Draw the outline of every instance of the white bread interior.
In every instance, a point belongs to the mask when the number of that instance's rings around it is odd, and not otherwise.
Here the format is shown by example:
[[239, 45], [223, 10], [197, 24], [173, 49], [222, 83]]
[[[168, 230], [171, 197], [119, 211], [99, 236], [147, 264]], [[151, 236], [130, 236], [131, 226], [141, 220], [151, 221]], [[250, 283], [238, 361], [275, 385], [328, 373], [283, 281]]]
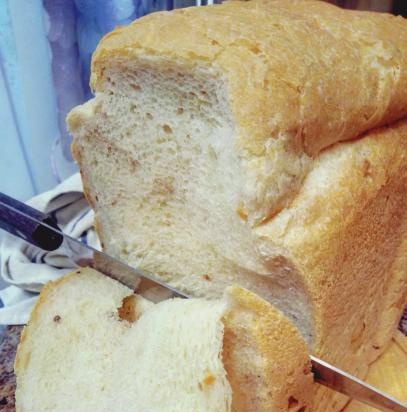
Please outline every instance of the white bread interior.
[[[225, 99], [218, 87], [207, 80], [208, 73], [201, 73], [201, 77], [183, 75], [180, 82], [176, 82], [177, 72], [151, 70], [144, 72], [134, 66], [135, 79], [124, 69], [111, 76], [112, 89], [72, 112], [69, 118], [70, 126], [79, 121], [81, 125], [75, 131], [74, 154], [81, 164], [87, 195], [95, 208], [97, 226], [105, 251], [134, 265], [159, 274], [164, 280], [194, 296], [220, 297], [228, 284], [238, 283], [276, 304], [291, 318], [300, 319], [299, 324], [306, 337], [311, 327], [309, 305], [301, 281], [294, 276], [265, 277], [272, 271], [259, 258], [252, 230], [239, 210], [239, 199], [242, 174], [233, 147], [233, 133]], [[205, 88], [204, 104], [188, 97], [188, 90], [193, 87], [196, 92]], [[130, 87], [137, 81], [138, 88]], [[179, 107], [184, 111], [177, 115]]]
[[[231, 288], [222, 301], [207, 301], [202, 299], [168, 300], [155, 305], [132, 293], [129, 289], [90, 269], [83, 269], [49, 285], [43, 290], [19, 345], [15, 366], [17, 377], [16, 405], [17, 412], [108, 411], [203, 411], [297, 411], [308, 406], [312, 397], [312, 380], [306, 346], [293, 326], [267, 303], [239, 287]], [[258, 324], [267, 326], [270, 330], [258, 330]], [[292, 379], [292, 386], [287, 388], [286, 379]], [[282, 340], [276, 342], [276, 335]]]

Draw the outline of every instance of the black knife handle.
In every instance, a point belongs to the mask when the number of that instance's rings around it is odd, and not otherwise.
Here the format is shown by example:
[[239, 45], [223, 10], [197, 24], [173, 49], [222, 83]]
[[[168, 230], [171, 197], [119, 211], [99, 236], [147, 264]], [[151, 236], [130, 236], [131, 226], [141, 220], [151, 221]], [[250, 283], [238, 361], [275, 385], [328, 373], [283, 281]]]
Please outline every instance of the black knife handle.
[[42, 249], [50, 251], [55, 250], [62, 244], [63, 236], [42, 225], [42, 222], [59, 230], [58, 226], [53, 218], [1, 192], [0, 193], [0, 227], [10, 233]]

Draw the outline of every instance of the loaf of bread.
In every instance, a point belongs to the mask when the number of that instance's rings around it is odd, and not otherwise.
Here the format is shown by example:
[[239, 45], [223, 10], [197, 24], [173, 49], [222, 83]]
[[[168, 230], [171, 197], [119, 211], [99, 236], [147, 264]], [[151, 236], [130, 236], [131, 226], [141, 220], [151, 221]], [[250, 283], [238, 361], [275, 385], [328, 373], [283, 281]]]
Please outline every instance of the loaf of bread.
[[[315, 354], [363, 378], [370, 363], [382, 352], [395, 328], [406, 299], [407, 265], [407, 142], [407, 112], [407, 22], [404, 18], [374, 13], [346, 11], [322, 2], [257, 0], [153, 14], [110, 33], [100, 43], [93, 57], [91, 82], [96, 98], [70, 112], [67, 123], [74, 137], [73, 153], [81, 169], [86, 196], [95, 211], [95, 223], [105, 251], [131, 264], [156, 273], [165, 281], [195, 296], [220, 298], [228, 284], [237, 283], [270, 301], [294, 321]], [[313, 411], [340, 411], [347, 399], [325, 389], [318, 389]]]
[[16, 406], [18, 412], [87, 412], [92, 411], [151, 412], [194, 411], [198, 412], [257, 411], [271, 412], [284, 411], [296, 412], [308, 410], [312, 396], [312, 380], [309, 357], [305, 343], [293, 325], [269, 304], [248, 291], [238, 287], [229, 288], [222, 300], [212, 302], [201, 299], [177, 299], [165, 301], [155, 305], [134, 294], [127, 288], [91, 269], [84, 269], [46, 286], [23, 333], [15, 364], [17, 379]]

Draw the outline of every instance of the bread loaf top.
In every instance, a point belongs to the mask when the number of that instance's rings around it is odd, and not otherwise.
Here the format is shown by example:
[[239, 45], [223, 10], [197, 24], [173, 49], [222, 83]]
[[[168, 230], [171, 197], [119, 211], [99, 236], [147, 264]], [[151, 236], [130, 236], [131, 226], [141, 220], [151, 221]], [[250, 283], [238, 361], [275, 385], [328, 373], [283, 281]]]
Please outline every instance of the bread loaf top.
[[212, 7], [183, 9], [169, 12], [155, 13], [106, 35], [99, 45], [93, 57], [91, 86], [98, 92], [104, 89], [104, 69], [122, 59], [165, 59], [192, 71], [202, 65], [211, 68], [225, 78], [239, 138], [236, 145], [252, 156], [267, 156], [267, 141], [271, 138], [287, 137], [287, 144], [312, 156], [333, 143], [354, 138], [363, 132], [379, 125], [387, 124], [407, 115], [407, 21], [401, 17], [375, 13], [344, 10], [320, 1], [283, 1], [255, 0], [248, 2], [230, 2]]

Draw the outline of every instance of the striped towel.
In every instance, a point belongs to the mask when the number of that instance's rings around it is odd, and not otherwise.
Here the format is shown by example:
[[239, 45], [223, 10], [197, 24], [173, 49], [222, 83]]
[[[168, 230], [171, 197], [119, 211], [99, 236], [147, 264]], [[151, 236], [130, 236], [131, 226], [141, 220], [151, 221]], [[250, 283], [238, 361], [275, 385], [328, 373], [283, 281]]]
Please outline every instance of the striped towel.
[[[10, 235], [6, 235], [0, 249], [1, 270], [0, 275], [9, 286], [0, 291], [0, 325], [25, 324], [28, 320], [31, 311], [42, 287], [46, 282], [56, 279], [66, 273], [72, 271], [75, 265], [69, 257], [69, 251], [65, 251], [62, 247], [55, 251], [49, 252], [42, 251]], [[100, 250], [100, 244], [96, 234], [93, 229], [93, 212], [89, 207], [84, 197], [80, 176], [78, 173], [63, 182], [54, 189], [44, 193], [30, 200], [28, 204], [53, 216], [57, 222], [62, 231]], [[400, 328], [407, 336], [407, 306], [400, 324]]]
[[[0, 324], [6, 325], [26, 323], [40, 291], [44, 284], [72, 271], [75, 266], [74, 262], [69, 257], [69, 252], [62, 247], [54, 251], [47, 252], [30, 245], [12, 235], [5, 235], [0, 250], [0, 275], [8, 286], [0, 292]], [[79, 172], [64, 181], [52, 190], [35, 197], [28, 202], [30, 206], [50, 214], [54, 217], [62, 231], [89, 244], [97, 249], [100, 249], [99, 241], [93, 229], [93, 212], [89, 207], [83, 195], [82, 185]]]

